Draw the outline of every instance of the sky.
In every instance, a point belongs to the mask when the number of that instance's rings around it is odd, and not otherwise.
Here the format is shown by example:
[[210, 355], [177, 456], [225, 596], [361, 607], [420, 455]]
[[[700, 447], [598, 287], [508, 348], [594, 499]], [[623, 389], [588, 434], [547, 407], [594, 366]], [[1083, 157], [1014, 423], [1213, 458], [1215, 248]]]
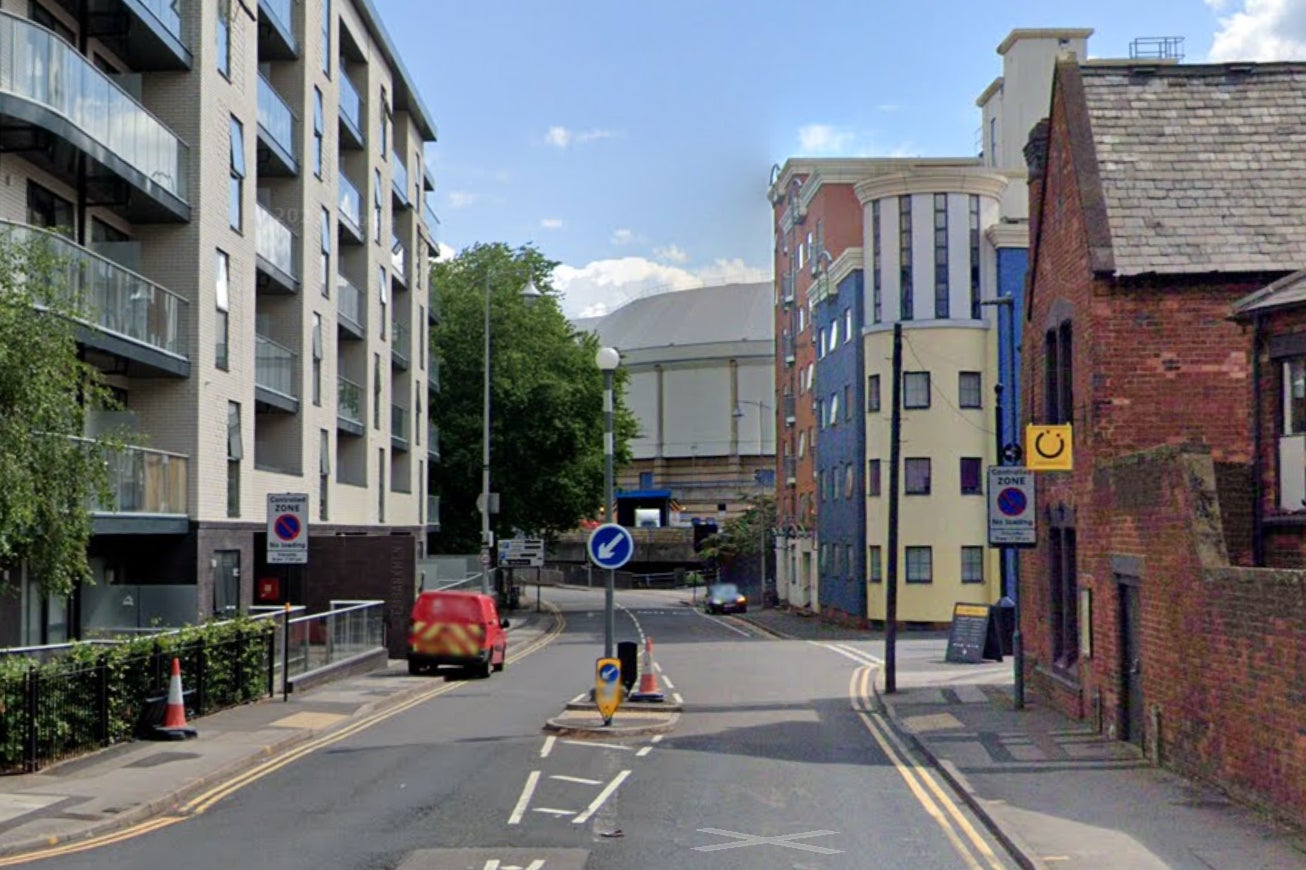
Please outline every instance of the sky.
[[976, 152], [981, 118], [974, 99], [1002, 72], [998, 44], [1016, 27], [1091, 27], [1090, 57], [1126, 57], [1135, 37], [1183, 37], [1184, 62], [1306, 59], [1306, 0], [925, 0], [810, 0], [804, 4], [760, 0], [373, 0], [439, 131], [427, 150], [444, 258], [480, 241], [534, 246], [559, 265], [552, 277], [568, 317], [601, 315], [642, 294], [738, 281], [771, 280], [772, 215], [765, 195], [772, 167], [794, 156], [967, 156]]

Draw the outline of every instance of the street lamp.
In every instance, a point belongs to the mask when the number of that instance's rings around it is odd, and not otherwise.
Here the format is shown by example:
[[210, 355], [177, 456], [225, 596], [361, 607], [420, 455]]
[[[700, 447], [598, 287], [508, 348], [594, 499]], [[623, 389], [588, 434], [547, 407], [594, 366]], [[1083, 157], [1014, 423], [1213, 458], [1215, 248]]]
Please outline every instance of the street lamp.
[[[737, 420], [744, 416], [742, 405], [751, 405], [758, 408], [759, 422], [759, 440], [758, 457], [762, 456], [764, 451], [764, 435], [763, 412], [773, 410], [772, 406], [759, 400], [738, 400], [732, 416]], [[767, 586], [766, 525], [760, 501], [758, 507], [758, 520], [760, 540], [759, 553], [760, 557], [761, 583], [762, 593], [765, 599]]]
[[[620, 364], [620, 353], [613, 347], [602, 347], [596, 352], [595, 361], [597, 366], [604, 374], [604, 523], [616, 523], [613, 501], [614, 421], [613, 384], [615, 371]], [[605, 590], [604, 657], [613, 658], [615, 628], [614, 617], [615, 571], [608, 568]]]
[[[497, 274], [491, 269], [487, 269], [484, 275], [484, 343], [483, 374], [483, 433], [482, 456], [482, 492], [480, 500], [481, 520], [481, 536], [482, 592], [488, 594], [491, 590], [492, 555], [494, 548], [490, 530], [491, 498], [491, 294], [491, 277]], [[543, 295], [535, 286], [530, 278], [519, 293], [529, 307]]]

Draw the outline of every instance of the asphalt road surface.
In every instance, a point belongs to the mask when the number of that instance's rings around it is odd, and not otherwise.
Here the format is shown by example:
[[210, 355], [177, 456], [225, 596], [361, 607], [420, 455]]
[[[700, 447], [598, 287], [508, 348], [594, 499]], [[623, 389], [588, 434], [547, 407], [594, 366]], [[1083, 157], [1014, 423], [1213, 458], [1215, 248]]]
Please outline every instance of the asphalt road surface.
[[1003, 868], [1015, 866], [953, 794], [914, 759], [863, 699], [875, 656], [870, 643], [781, 641], [759, 637], [732, 618], [710, 617], [679, 602], [683, 594], [618, 592], [617, 640], [651, 636], [667, 696], [682, 696], [687, 710], [671, 734], [609, 742], [551, 737], [541, 725], [592, 684], [594, 661], [603, 651], [602, 592], [556, 590], [548, 596], [564, 613], [568, 628], [553, 644], [499, 673], [425, 702], [252, 782], [183, 822], [90, 852], [38, 862], [41, 867], [224, 870], [246, 867], [381, 870], [626, 870], [630, 868]]

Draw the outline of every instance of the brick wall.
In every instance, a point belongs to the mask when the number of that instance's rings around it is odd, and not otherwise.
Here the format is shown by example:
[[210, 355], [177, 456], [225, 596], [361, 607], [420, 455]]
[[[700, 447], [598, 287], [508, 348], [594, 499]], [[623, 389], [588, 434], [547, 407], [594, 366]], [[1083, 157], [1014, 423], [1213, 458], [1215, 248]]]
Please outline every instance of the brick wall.
[[375, 599], [385, 601], [387, 649], [391, 658], [405, 657], [409, 617], [416, 594], [416, 534], [391, 534], [387, 535], [361, 535], [317, 536], [310, 538], [309, 565], [305, 571], [303, 601], [311, 614], [325, 610], [332, 599]]

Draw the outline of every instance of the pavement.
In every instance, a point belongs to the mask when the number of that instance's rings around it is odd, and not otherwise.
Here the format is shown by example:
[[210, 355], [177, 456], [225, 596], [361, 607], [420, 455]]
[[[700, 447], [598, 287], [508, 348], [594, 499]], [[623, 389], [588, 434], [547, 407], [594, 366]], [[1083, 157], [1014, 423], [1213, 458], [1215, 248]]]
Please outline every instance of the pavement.
[[[1306, 867], [1306, 835], [1235, 802], [1215, 787], [1191, 781], [1151, 765], [1132, 744], [1110, 739], [1027, 696], [1024, 710], [1014, 709], [1012, 660], [971, 664], [945, 663], [946, 634], [905, 632], [898, 635], [895, 693], [885, 693], [882, 668], [875, 681], [876, 698], [884, 715], [947, 780], [1024, 868], [1126, 869], [1195, 868], [1206, 870], [1299, 870]], [[882, 633], [845, 629], [779, 608], [750, 612], [741, 618], [773, 636], [818, 641], [882, 641]]]
[[[405, 660], [390, 660], [385, 668], [362, 675], [346, 677], [291, 694], [284, 703], [280, 696], [188, 721], [199, 733], [198, 739], [174, 742], [139, 741], [121, 744], [44, 768], [41, 772], [0, 778], [0, 867], [23, 862], [25, 853], [79, 848], [164, 814], [184, 815], [200, 811], [224, 795], [224, 785], [238, 777], [251, 778], [377, 720], [458, 687], [463, 677], [446, 668], [445, 679], [408, 675]], [[550, 639], [563, 626], [555, 612], [536, 613], [525, 610], [509, 613], [509, 660]]]

